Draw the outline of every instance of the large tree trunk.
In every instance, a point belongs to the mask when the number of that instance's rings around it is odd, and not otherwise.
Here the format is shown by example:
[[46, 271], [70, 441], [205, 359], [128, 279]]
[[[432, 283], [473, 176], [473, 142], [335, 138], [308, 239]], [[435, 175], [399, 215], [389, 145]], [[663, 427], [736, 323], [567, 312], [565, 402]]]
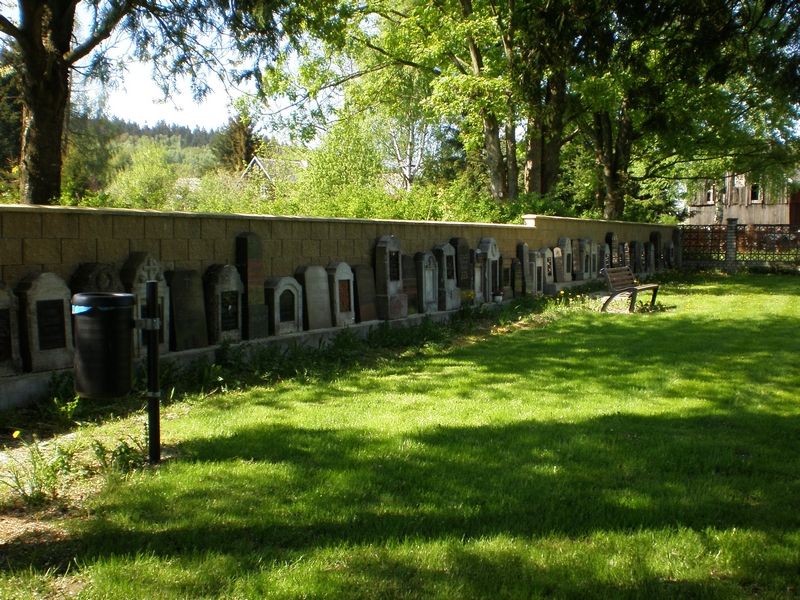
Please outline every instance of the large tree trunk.
[[[543, 107], [531, 107], [527, 127], [526, 158], [524, 176], [526, 193], [547, 194], [554, 189], [560, 176], [560, 166], [561, 150], [565, 142], [563, 131], [566, 106], [566, 75], [562, 72], [557, 72], [549, 78]], [[547, 119], [536, 115], [541, 113], [547, 114]]]
[[518, 183], [519, 171], [516, 158], [517, 150], [517, 145], [513, 105], [509, 99], [509, 112], [508, 119], [505, 125], [506, 159], [506, 176], [507, 182], [506, 197], [510, 200], [515, 200], [518, 196]]
[[595, 157], [602, 174], [602, 181], [605, 189], [604, 210], [604, 218], [610, 220], [620, 218], [624, 212], [625, 204], [625, 197], [628, 185], [631, 149], [633, 138], [633, 128], [628, 109], [628, 102], [626, 98], [622, 104], [615, 128], [608, 112], [599, 112], [594, 114], [593, 138], [595, 147]]

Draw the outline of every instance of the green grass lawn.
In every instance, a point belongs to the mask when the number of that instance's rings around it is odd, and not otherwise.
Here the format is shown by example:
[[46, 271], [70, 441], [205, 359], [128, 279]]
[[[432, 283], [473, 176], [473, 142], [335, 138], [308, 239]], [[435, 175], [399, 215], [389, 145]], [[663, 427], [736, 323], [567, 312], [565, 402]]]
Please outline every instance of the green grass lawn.
[[[523, 325], [446, 348], [433, 345], [335, 378], [307, 378], [170, 405], [163, 410], [162, 433], [168, 461], [109, 486], [86, 503], [85, 511], [59, 521], [62, 535], [27, 535], [0, 549], [0, 598], [78, 593], [87, 598], [457, 598], [618, 597], [785, 598], [800, 594], [800, 276], [706, 276], [691, 284], [664, 284], [658, 298], [669, 310], [648, 314], [606, 314], [577, 310], [563, 311], [544, 326]], [[124, 425], [136, 429], [141, 415]]]

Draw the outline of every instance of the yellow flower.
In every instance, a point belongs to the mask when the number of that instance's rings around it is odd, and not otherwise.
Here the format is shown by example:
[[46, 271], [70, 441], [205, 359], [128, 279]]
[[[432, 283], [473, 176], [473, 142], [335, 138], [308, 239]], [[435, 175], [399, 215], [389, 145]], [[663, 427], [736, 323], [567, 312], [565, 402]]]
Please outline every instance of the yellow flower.
[[12, 438], [15, 439], [19, 438], [21, 434], [21, 431], [19, 430], [15, 430], [12, 435]]

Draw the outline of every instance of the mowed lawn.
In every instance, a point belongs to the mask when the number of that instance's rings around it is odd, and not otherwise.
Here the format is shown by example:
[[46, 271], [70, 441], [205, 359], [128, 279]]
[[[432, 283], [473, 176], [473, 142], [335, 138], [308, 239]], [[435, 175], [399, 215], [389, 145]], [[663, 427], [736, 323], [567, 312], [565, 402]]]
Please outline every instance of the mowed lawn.
[[707, 276], [692, 284], [665, 284], [659, 296], [667, 311], [632, 315], [566, 310], [546, 325], [525, 324], [446, 348], [432, 346], [332, 380], [310, 378], [168, 406], [161, 423], [168, 461], [98, 493], [86, 515], [68, 518], [65, 535], [24, 539], [0, 552], [0, 597], [24, 597], [57, 590], [93, 598], [659, 598], [784, 598], [800, 596], [800, 276]]

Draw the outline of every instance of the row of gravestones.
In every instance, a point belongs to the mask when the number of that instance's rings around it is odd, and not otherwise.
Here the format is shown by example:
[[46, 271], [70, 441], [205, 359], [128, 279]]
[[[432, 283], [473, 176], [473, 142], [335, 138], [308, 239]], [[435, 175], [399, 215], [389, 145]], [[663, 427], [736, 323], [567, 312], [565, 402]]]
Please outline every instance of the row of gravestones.
[[[161, 352], [198, 348], [226, 341], [234, 342], [302, 331], [346, 326], [353, 323], [403, 318], [410, 313], [456, 310], [464, 303], [482, 304], [495, 298], [544, 293], [550, 283], [595, 278], [602, 267], [630, 263], [635, 271], [643, 272], [672, 264], [667, 246], [663, 254], [655, 252], [657, 242], [617, 244], [615, 233], [601, 246], [589, 240], [560, 239], [556, 247], [530, 251], [525, 243], [518, 244], [517, 257], [505, 261], [493, 238], [483, 238], [475, 249], [465, 239], [456, 238], [414, 255], [403, 254], [398, 238], [385, 235], [376, 241], [373, 266], [334, 262], [324, 267], [316, 265], [299, 267], [292, 276], [265, 279], [261, 241], [255, 233], [243, 233], [236, 237], [236, 265], [211, 265], [202, 276], [195, 270], [164, 270], [155, 258], [145, 253], [132, 253], [118, 274], [110, 264], [94, 263], [80, 265], [68, 284], [51, 272], [31, 275], [20, 281], [13, 293], [0, 283], [0, 377], [24, 371], [46, 371], [70, 367], [74, 361], [70, 301], [72, 294], [87, 292], [129, 292], [135, 296], [134, 315], [143, 316], [146, 281], [158, 282], [158, 299], [162, 325], [159, 339]], [[135, 356], [142, 356], [144, 346], [141, 335], [134, 335]]]

